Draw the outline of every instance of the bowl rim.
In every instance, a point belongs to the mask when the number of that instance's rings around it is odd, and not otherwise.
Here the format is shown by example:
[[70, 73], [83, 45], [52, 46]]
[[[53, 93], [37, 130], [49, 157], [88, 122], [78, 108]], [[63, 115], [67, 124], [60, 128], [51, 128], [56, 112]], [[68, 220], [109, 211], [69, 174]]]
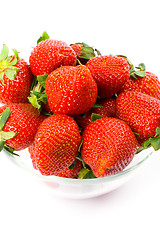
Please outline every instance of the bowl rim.
[[[135, 154], [138, 156], [141, 153], [145, 151], [146, 155], [138, 162], [134, 165], [124, 169], [124, 170], [115, 174], [100, 178], [82, 179], [78, 179], [61, 177], [53, 175], [46, 176], [41, 174], [39, 171], [30, 166], [29, 166], [22, 161], [19, 157], [11, 155], [7, 153], [6, 154], [9, 159], [14, 161], [14, 163], [21, 167], [34, 176], [46, 181], [51, 182], [61, 183], [66, 184], [88, 184], [103, 183], [109, 181], [117, 180], [117, 178], [122, 177], [131, 172], [135, 172], [133, 171], [137, 169], [155, 152], [154, 150], [151, 146], [150, 148], [144, 150], [139, 153]], [[134, 157], [132, 161], [134, 161]]]

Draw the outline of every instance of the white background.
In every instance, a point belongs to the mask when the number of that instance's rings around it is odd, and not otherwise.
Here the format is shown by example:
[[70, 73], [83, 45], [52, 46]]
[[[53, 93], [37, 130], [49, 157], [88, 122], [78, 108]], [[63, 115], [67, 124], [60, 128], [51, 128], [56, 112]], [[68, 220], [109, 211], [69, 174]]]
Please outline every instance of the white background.
[[[160, 214], [160, 157], [157, 152], [130, 181], [115, 191], [103, 196], [92, 199], [84, 200], [68, 200], [61, 198], [55, 197], [46, 188], [43, 184], [39, 182], [26, 172], [4, 157], [3, 153], [0, 154], [0, 239], [4, 240], [17, 239], [15, 240], [42, 239], [73, 239], [77, 240], [82, 239], [101, 239], [116, 240], [118, 239], [129, 240], [149, 239], [160, 240], [159, 224]], [[16, 1], [3, 1], [1, 4], [0, 45], [1, 49], [4, 42], [10, 49], [15, 48], [20, 52], [20, 56], [28, 60], [31, 49], [36, 45], [37, 39], [45, 29], [52, 38], [65, 41], [70, 44], [71, 43], [83, 41], [97, 48], [104, 54], [121, 54], [126, 55], [135, 65], [141, 62], [145, 63], [148, 71], [153, 72], [160, 77], [160, 18], [158, 0], [146, 1], [137, 0], [133, 1], [125, 0], [99, 1], [74, 1], [70, 0], [66, 1]]]

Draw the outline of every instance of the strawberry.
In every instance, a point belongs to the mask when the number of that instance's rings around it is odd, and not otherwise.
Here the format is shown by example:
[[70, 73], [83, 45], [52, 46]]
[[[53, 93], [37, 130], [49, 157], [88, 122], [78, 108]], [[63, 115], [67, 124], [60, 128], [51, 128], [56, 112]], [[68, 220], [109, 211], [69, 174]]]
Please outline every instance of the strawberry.
[[39, 114], [38, 110], [34, 108], [31, 104], [27, 103], [18, 103], [20, 104], [15, 104], [5, 105], [1, 107], [0, 108], [0, 139], [1, 151], [4, 146], [7, 148], [11, 148], [17, 151], [22, 150], [28, 147], [33, 143], [35, 134], [39, 125], [45, 118], [44, 116]]
[[36, 46], [32, 51], [29, 59], [30, 65], [33, 75], [38, 76], [38, 75], [42, 75], [45, 73], [49, 74], [50, 73], [54, 70], [62, 65], [76, 65], [76, 55], [74, 50], [66, 43], [65, 42], [51, 39], [47, 39], [39, 42]]
[[123, 85], [128, 79], [130, 75], [130, 66], [126, 58], [117, 56], [113, 56], [109, 55], [111, 56], [98, 56], [93, 58], [88, 61], [86, 65], [89, 69], [98, 86], [98, 95], [100, 98], [104, 98], [111, 97], [119, 91]]
[[130, 163], [133, 158], [135, 154], [137, 149], [138, 143], [134, 134], [126, 123], [121, 120], [114, 118], [102, 118], [97, 120], [96, 120], [89, 125], [84, 131], [82, 136], [83, 138], [83, 143], [82, 147], [81, 152], [82, 157], [86, 163], [90, 166], [93, 172], [96, 177], [104, 177], [113, 174], [115, 174], [121, 171]]
[[76, 178], [78, 174], [81, 169], [82, 163], [80, 160], [76, 159], [75, 167], [74, 165], [72, 169], [72, 166], [71, 166], [68, 168], [67, 168], [61, 172], [56, 174], [56, 176], [60, 177], [69, 178]]
[[93, 113], [96, 114], [101, 115], [103, 117], [116, 117], [116, 100], [113, 98], [108, 98], [104, 99], [98, 99], [96, 103], [91, 109], [91, 110], [86, 113], [86, 114], [78, 116], [75, 117], [75, 119], [78, 124], [81, 128], [83, 130], [92, 122], [91, 118]]
[[84, 65], [80, 65], [75, 67], [73, 66], [63, 66], [57, 69], [50, 73], [46, 80], [46, 85], [45, 87], [48, 98], [48, 102], [51, 109], [54, 113], [61, 113], [73, 116], [82, 114], [90, 110], [96, 101], [97, 95], [97, 87], [96, 83], [92, 77], [88, 68]]
[[[78, 159], [77, 159], [71, 164], [72, 165], [68, 167], [62, 171], [56, 174], [56, 176], [60, 177], [71, 178], [76, 178], [76, 177], [81, 169], [82, 163], [83, 162]], [[30, 157], [32, 160], [33, 167], [37, 170], [38, 170], [36, 162], [36, 156], [35, 145], [33, 144], [29, 146], [28, 150], [30, 154]]]
[[28, 101], [27, 97], [29, 96], [33, 78], [29, 65], [26, 63], [24, 59], [18, 57], [18, 52], [14, 49], [13, 48], [14, 54], [13, 56], [8, 56], [9, 52], [8, 46], [4, 45], [0, 55], [0, 102], [5, 104], [16, 103], [24, 103], [28, 102]]
[[116, 100], [116, 113], [118, 118], [121, 119], [127, 123], [135, 134], [140, 144], [147, 140], [149, 138], [155, 137], [154, 136], [156, 132], [156, 128], [160, 126], [160, 100], [159, 100], [148, 95], [140, 92], [128, 91], [129, 92], [124, 92], [119, 95]]
[[32, 161], [33, 166], [37, 171], [36, 160], [35, 147], [34, 141], [28, 148], [28, 151], [30, 155], [30, 157]]
[[54, 175], [58, 173], [63, 171], [71, 165], [76, 158], [78, 151], [79, 146], [81, 142], [81, 137], [78, 128], [78, 126], [74, 120], [69, 116], [61, 114], [57, 114], [49, 117], [44, 120], [39, 127], [35, 137], [34, 145], [32, 147], [29, 151], [33, 162], [34, 167], [38, 170], [44, 175]]
[[136, 91], [144, 93], [156, 98], [160, 99], [160, 82], [157, 76], [154, 74], [150, 72], [145, 72], [145, 76], [143, 77], [137, 77], [136, 79], [132, 77], [129, 78], [122, 87], [120, 92], [131, 91]]

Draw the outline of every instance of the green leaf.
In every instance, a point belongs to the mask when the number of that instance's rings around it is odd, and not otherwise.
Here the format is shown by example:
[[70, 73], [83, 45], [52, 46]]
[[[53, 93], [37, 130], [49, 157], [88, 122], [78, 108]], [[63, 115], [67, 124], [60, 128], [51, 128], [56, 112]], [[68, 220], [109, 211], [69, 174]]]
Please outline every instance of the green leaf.
[[41, 93], [41, 92], [32, 91], [32, 93], [36, 96], [38, 101], [40, 101], [44, 103], [48, 103], [48, 99], [47, 95], [45, 91]]
[[137, 76], [136, 76], [134, 71], [130, 71], [130, 77], [135, 78], [133, 79], [137, 79]]
[[151, 143], [151, 138], [148, 139], [142, 143], [142, 147], [145, 149], [148, 148], [148, 147]]
[[[135, 68], [133, 66], [130, 70], [130, 77], [131, 77], [135, 79], [137, 79], [137, 77], [145, 77], [146, 73], [145, 72], [145, 68], [146, 70], [144, 63], [140, 63], [137, 68], [136, 66]], [[139, 70], [134, 70], [136, 69], [134, 68], [138, 69]]]
[[37, 77], [34, 76], [33, 79], [32, 84], [30, 90], [30, 91], [34, 89], [35, 86], [36, 88], [37, 82]]
[[78, 56], [81, 58], [89, 60], [90, 59], [94, 57], [95, 57], [94, 49], [92, 47], [86, 46], [87, 47], [83, 47], [81, 50], [82, 54]]
[[136, 152], [136, 154], [137, 154], [144, 150], [144, 148], [143, 147], [139, 147]]
[[93, 174], [92, 170], [91, 170], [87, 168], [83, 168], [79, 171], [78, 176], [78, 178], [81, 179], [87, 179], [98, 178]]
[[85, 176], [90, 170], [86, 168], [82, 168], [79, 172], [78, 174], [78, 178], [81, 179], [83, 179]]
[[135, 75], [141, 77], [145, 77], [145, 71], [137, 71], [136, 70]]
[[39, 84], [45, 88], [46, 82], [46, 78], [47, 80], [48, 74], [46, 73], [43, 74], [45, 75], [41, 75], [37, 76], [37, 81], [38, 79]]
[[135, 134], [133, 135], [140, 136], [140, 134], [135, 132], [132, 132]]
[[97, 49], [95, 49], [96, 52], [98, 56], [101, 56], [102, 55], [100, 51]]
[[97, 178], [92, 171], [91, 169], [83, 178], [84, 179], [88, 179]]
[[17, 74], [19, 69], [14, 67], [14, 69], [10, 69], [8, 68], [5, 70], [5, 74], [7, 77], [8, 78], [11, 80], [14, 80]]
[[14, 66], [18, 61], [19, 60], [15, 57], [11, 62], [10, 60], [10, 65]]
[[142, 142], [142, 147], [145, 148], [147, 148], [151, 146], [153, 147], [155, 151], [159, 150], [160, 148], [160, 127], [157, 127], [156, 130], [155, 136], [152, 138], [147, 139], [143, 144]]
[[[81, 149], [83, 142], [83, 138], [81, 138], [81, 142], [79, 146], [78, 151], [79, 153], [81, 150]], [[80, 156], [78, 152], [77, 159], [78, 157], [82, 159], [80, 160], [83, 160], [81, 156], [81, 154]]]
[[8, 57], [9, 51], [8, 47], [4, 44], [3, 43], [3, 47], [1, 51], [0, 57], [0, 61], [3, 61]]
[[94, 121], [102, 118], [104, 117], [98, 114], [92, 113], [91, 117], [91, 121], [94, 122]]
[[46, 112], [42, 109], [39, 111], [44, 115], [49, 116], [56, 115], [54, 114], [53, 114]]
[[1, 113], [0, 118], [0, 132], [2, 130], [6, 123], [8, 119], [11, 114], [11, 112], [9, 108], [8, 107]]
[[90, 167], [86, 164], [84, 160], [82, 158], [81, 162], [82, 160], [82, 164], [83, 168], [86, 168], [87, 165], [89, 170], [90, 170]]
[[80, 44], [81, 44], [85, 47], [91, 47], [89, 45], [83, 42], [81, 43], [77, 43]]
[[132, 63], [128, 58], [127, 56], [123, 55], [115, 55], [117, 56], [126, 58], [127, 61], [131, 68], [132, 70], [134, 67]]
[[0, 153], [3, 149], [5, 144], [5, 141], [1, 140], [0, 141]]
[[137, 66], [139, 67], [134, 67], [142, 71], [145, 71], [146, 69], [145, 64], [143, 63], [141, 63]]
[[40, 105], [37, 98], [34, 94], [30, 97], [28, 97], [29, 102], [33, 105], [31, 106], [33, 106], [39, 110], [41, 109], [41, 103]]
[[13, 66], [18, 62], [18, 59], [19, 58], [15, 57], [11, 59], [14, 59], [10, 61], [10, 65]]
[[15, 156], [19, 156], [20, 157], [17, 153], [14, 152], [15, 150], [9, 146], [8, 145], [4, 145], [4, 150], [6, 150], [6, 152], [10, 154]]
[[78, 58], [77, 57], [77, 61], [79, 65], [83, 65]]
[[15, 132], [7, 132], [1, 131], [1, 133], [0, 134], [3, 140], [7, 140], [11, 139], [17, 135], [17, 133]]
[[14, 52], [14, 56], [18, 59], [17, 60], [19, 59], [19, 54], [17, 50], [16, 49], [12, 49], [12, 51]]
[[76, 165], [77, 161], [77, 159], [75, 159], [71, 165], [69, 167], [70, 170], [73, 170]]
[[[101, 55], [101, 52], [97, 49], [93, 49], [95, 48], [91, 47], [87, 44], [83, 42], [77, 42], [74, 44], [79, 44], [83, 45], [83, 48], [81, 50], [82, 54], [78, 56], [80, 57], [80, 58], [88, 60], [96, 56], [96, 55], [99, 56]], [[80, 61], [79, 60], [78, 58], [77, 60], [80, 65], [82, 65]]]
[[156, 130], [156, 135], [154, 136], [156, 136], [160, 135], [160, 127], [157, 127]]
[[103, 106], [96, 103], [95, 103], [92, 108], [97, 108], [102, 107], [103, 109]]
[[4, 72], [1, 72], [0, 75], [0, 81], [1, 81], [3, 85], [5, 85], [4, 82], [4, 78], [3, 80], [4, 74]]
[[[46, 79], [48, 75], [49, 74], [39, 75], [35, 80], [34, 78], [34, 83], [32, 87], [32, 90], [30, 92], [30, 97], [29, 95], [28, 99], [32, 105], [40, 111], [42, 111], [41, 106], [41, 102], [48, 104], [48, 98], [43, 86], [45, 86]], [[39, 80], [40, 82], [40, 83], [36, 81]], [[45, 114], [46, 116], [46, 113]]]
[[50, 38], [46, 31], [45, 30], [42, 34], [42, 36], [37, 40], [37, 44], [42, 41], [44, 41], [48, 39], [50, 39]]
[[155, 151], [159, 150], [160, 148], [160, 136], [159, 136], [155, 138], [152, 138], [151, 140], [151, 144]]

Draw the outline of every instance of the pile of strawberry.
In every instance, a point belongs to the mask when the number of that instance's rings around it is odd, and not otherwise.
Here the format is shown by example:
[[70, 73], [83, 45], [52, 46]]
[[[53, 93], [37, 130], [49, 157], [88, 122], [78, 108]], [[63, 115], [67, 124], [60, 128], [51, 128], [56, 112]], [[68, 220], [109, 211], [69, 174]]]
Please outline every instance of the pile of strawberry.
[[18, 151], [28, 148], [34, 168], [44, 175], [53, 175], [70, 178], [89, 178], [102, 177], [120, 172], [131, 162], [136, 153], [151, 146], [157, 151], [160, 147], [160, 82], [155, 74], [146, 71], [143, 62], [136, 67], [123, 55], [107, 55], [103, 56], [98, 50], [91, 47], [84, 43], [68, 44], [62, 41], [54, 40], [49, 38], [48, 34], [44, 32], [37, 42], [37, 44], [30, 53], [29, 64], [23, 59], [19, 57], [18, 52], [13, 48], [13, 55], [9, 56], [9, 48], [4, 44], [0, 56], [0, 102], [2, 105], [0, 108], [0, 152], [3, 148], [12, 154], [17, 154]]

